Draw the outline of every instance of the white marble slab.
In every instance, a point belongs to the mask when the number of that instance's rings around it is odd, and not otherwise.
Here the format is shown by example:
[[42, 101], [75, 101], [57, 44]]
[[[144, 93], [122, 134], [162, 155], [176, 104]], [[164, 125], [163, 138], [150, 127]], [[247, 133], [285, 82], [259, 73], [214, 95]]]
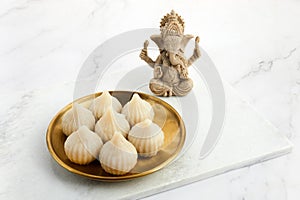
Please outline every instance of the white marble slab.
[[[225, 84], [227, 100], [227, 116], [222, 137], [213, 152], [203, 160], [198, 159], [203, 138], [200, 134], [185, 154], [169, 166], [151, 175], [126, 182], [114, 183], [105, 183], [88, 180], [79, 176], [72, 174], [61, 167], [50, 157], [45, 142], [45, 134], [47, 126], [52, 116], [63, 106], [72, 99], [72, 83], [26, 94], [15, 94], [17, 101], [22, 102], [22, 106], [16, 102], [11, 101], [12, 106], [9, 111], [9, 116], [2, 127], [5, 133], [1, 141], [1, 150], [2, 156], [0, 169], [1, 183], [0, 195], [2, 199], [41, 199], [47, 195], [47, 199], [96, 199], [130, 199], [143, 197], [173, 188], [235, 169], [256, 163], [282, 155], [291, 151], [292, 146], [290, 142], [273, 127], [251, 108], [247, 102], [243, 101], [231, 87]], [[19, 121], [14, 119], [19, 117]]]

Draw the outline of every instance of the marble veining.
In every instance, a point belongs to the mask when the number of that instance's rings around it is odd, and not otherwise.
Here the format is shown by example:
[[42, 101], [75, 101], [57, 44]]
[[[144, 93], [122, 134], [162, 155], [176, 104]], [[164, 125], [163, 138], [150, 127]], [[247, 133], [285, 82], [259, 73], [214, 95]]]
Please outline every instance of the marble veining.
[[15, 119], [17, 119], [22, 116], [19, 116], [24, 113], [24, 110], [26, 106], [32, 100], [33, 96], [33, 92], [32, 91], [30, 92], [25, 94], [21, 96], [19, 101], [7, 109], [6, 113], [5, 120], [1, 120], [0, 125], [0, 131], [1, 129], [0, 136], [1, 140], [0, 141], [0, 146], [3, 147], [3, 145], [8, 144], [12, 144], [17, 137], [17, 135], [8, 134], [8, 130], [12, 125], [13, 127], [17, 126], [18, 121]]
[[[23, 130], [24, 136], [20, 136], [20, 140], [13, 140], [17, 146], [5, 147], [11, 150], [9, 154], [5, 156], [7, 162], [1, 167], [6, 170], [0, 173], [15, 173], [17, 177], [22, 173], [28, 174], [23, 178], [9, 181], [4, 188], [4, 197], [20, 198], [19, 193], [14, 193], [15, 189], [19, 190], [23, 190], [26, 198], [33, 198], [33, 194], [39, 199], [44, 193], [45, 184], [52, 184], [52, 181], [57, 181], [57, 178], [62, 176], [61, 180], [64, 184], [60, 187], [64, 188], [65, 194], [79, 198], [95, 198], [108, 193], [104, 192], [112, 190], [117, 187], [122, 196], [116, 194], [111, 198], [122, 197], [126, 199], [131, 199], [131, 193], [125, 194], [121, 189], [128, 185], [132, 188], [140, 185], [139, 190], [149, 187], [149, 183], [154, 184], [148, 179], [158, 180], [162, 177], [164, 181], [168, 181], [175, 170], [179, 180], [184, 177], [188, 178], [194, 173], [196, 169], [207, 170], [207, 175], [202, 176], [209, 176], [210, 166], [209, 162], [222, 162], [226, 161], [222, 157], [216, 156], [210, 159], [206, 162], [195, 163], [193, 169], [188, 173], [185, 171], [179, 171], [176, 165], [170, 165], [167, 170], [160, 171], [160, 173], [156, 173], [152, 176], [146, 177], [138, 182], [132, 181], [124, 184], [110, 185], [106, 183], [93, 183], [75, 176], [65, 171], [52, 161], [45, 147], [36, 156], [32, 156], [36, 150], [35, 145], [24, 150], [21, 148], [31, 141], [37, 141], [34, 138], [44, 139], [44, 134], [41, 134], [46, 128], [48, 120], [55, 114], [54, 112], [62, 106], [66, 101], [70, 101], [71, 97], [72, 89], [73, 84], [65, 84], [52, 88], [47, 88], [47, 90], [35, 90], [35, 93], [31, 92], [19, 95], [24, 103], [20, 106], [18, 101], [13, 104], [12, 108], [21, 108], [25, 116], [20, 116], [22, 120], [24, 118], [28, 120], [21, 123], [25, 125], [30, 125], [28, 128], [14, 124], [7, 125], [10, 129], [7, 134], [12, 134]], [[29, 170], [15, 171], [20, 165], [20, 161], [27, 162], [22, 165], [23, 169], [33, 169], [32, 162], [40, 167], [33, 172], [39, 176], [45, 176], [45, 180], [42, 183], [41, 191], [37, 192], [33, 190], [29, 190], [23, 185], [25, 181], [36, 185], [38, 180], [31, 175], [33, 171]], [[231, 111], [229, 116], [236, 118], [242, 109], [250, 117], [253, 112], [251, 109], [245, 109], [245, 101], [238, 100], [232, 104], [235, 110]], [[192, 163], [199, 151], [199, 145], [196, 145], [192, 152], [186, 155], [190, 155], [182, 158], [185, 160], [178, 160], [178, 164], [184, 166], [184, 163]], [[57, 99], [56, 104], [47, 105], [48, 100], [53, 98], [58, 94], [64, 98]], [[217, 146], [218, 151], [224, 151], [224, 145], [231, 144], [233, 140], [225, 141], [223, 145]], [[277, 151], [287, 151], [284, 140], [283, 143], [279, 145]], [[54, 167], [54, 176], [51, 172], [51, 169], [45, 164], [50, 161]], [[41, 124], [33, 125], [34, 121], [38, 119], [42, 119]], [[218, 173], [226, 172], [230, 169], [225, 169]], [[162, 186], [160, 180], [155, 185]], [[270, 148], [270, 142], [266, 147], [266, 149]], [[68, 184], [71, 181], [75, 183], [72, 185]], [[57, 196], [56, 192], [50, 195]], [[37, 111], [32, 112], [34, 107]], [[104, 187], [104, 191], [99, 189]], [[224, 134], [228, 136], [233, 134]], [[154, 190], [160, 190], [154, 187]], [[235, 139], [239, 138], [238, 134]], [[80, 193], [74, 192], [79, 190]], [[235, 122], [231, 119], [231, 123]], [[28, 180], [28, 176], [32, 177]], [[256, 136], [253, 141], [256, 141]], [[207, 167], [205, 163], [209, 164]], [[166, 185], [163, 187], [170, 187]], [[238, 133], [238, 131], [233, 132]], [[46, 145], [42, 143], [41, 145]]]
[[272, 70], [274, 62], [277, 62], [279, 60], [284, 60], [289, 58], [297, 49], [298, 48], [293, 48], [293, 49], [289, 51], [289, 52], [286, 56], [278, 57], [275, 58], [270, 60], [265, 61], [265, 60], [259, 62], [257, 66], [252, 69], [247, 73], [244, 75], [239, 79], [232, 84], [234, 85], [238, 84], [242, 81], [252, 75], [254, 75], [261, 72], [268, 72]]

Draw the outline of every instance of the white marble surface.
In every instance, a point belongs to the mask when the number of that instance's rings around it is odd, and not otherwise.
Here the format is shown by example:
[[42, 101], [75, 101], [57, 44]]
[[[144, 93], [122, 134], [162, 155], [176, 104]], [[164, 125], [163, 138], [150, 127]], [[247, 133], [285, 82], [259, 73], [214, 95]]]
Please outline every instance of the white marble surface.
[[[1, 105], [0, 110], [0, 140], [8, 142], [0, 147], [1, 164], [0, 169], [8, 163], [12, 172], [19, 165], [26, 167], [28, 163], [34, 161], [34, 157], [26, 157], [21, 164], [15, 158], [26, 154], [27, 149], [21, 149], [17, 152], [10, 152], [8, 146], [15, 145], [22, 141], [38, 141], [32, 144], [45, 148], [44, 133], [36, 138], [24, 138], [21, 131], [29, 129], [37, 123], [28, 119], [40, 116], [44, 113], [48, 113], [43, 121], [45, 128], [53, 113], [49, 113], [52, 104], [37, 107], [40, 111], [37, 115], [26, 110], [32, 99], [41, 90], [74, 80], [82, 63], [93, 49], [112, 35], [137, 28], [156, 27], [161, 16], [173, 8], [186, 18], [187, 32], [196, 33], [201, 36], [201, 45], [212, 58], [224, 79], [228, 81], [255, 107], [283, 133], [287, 135], [295, 145], [293, 152], [286, 156], [249, 167], [237, 170], [174, 190], [156, 195], [147, 199], [163, 199], [167, 198], [180, 199], [179, 195], [188, 195], [192, 200], [203, 196], [207, 199], [256, 199], [289, 200], [298, 199], [300, 192], [300, 179], [297, 175], [300, 166], [299, 157], [300, 106], [299, 102], [300, 84], [300, 2], [295, 0], [279, 1], [266, 0], [242, 1], [182, 1], [112, 1], [55, 0], [51, 1], [27, 0], [2, 0], [0, 4], [0, 72]], [[7, 188], [1, 186], [0, 199], [7, 191], [17, 193], [14, 187]], [[26, 179], [20, 176], [15, 184], [20, 184]], [[12, 126], [16, 128], [15, 134], [8, 135]], [[34, 182], [45, 177], [31, 177]], [[80, 187], [80, 183], [72, 183], [75, 188]], [[37, 199], [39, 195], [26, 198]], [[1, 185], [8, 181], [1, 179]], [[19, 122], [25, 126], [19, 127]], [[44, 188], [46, 193], [50, 188]], [[84, 195], [88, 197], [88, 190]]]
[[[5, 134], [1, 143], [5, 153], [2, 165], [0, 173], [1, 181], [2, 199], [40, 199], [47, 195], [47, 199], [103, 199], [107, 200], [122, 199], [135, 199], [155, 194], [159, 192], [174, 188], [233, 170], [287, 154], [291, 151], [292, 145], [284, 135], [280, 134], [274, 126], [262, 118], [246, 101], [242, 100], [235, 90], [227, 84], [225, 84], [227, 103], [226, 119], [220, 140], [211, 154], [204, 159], [199, 159], [200, 151], [210, 123], [209, 117], [210, 113], [208, 93], [203, 89], [193, 90], [202, 101], [198, 106], [200, 112], [194, 114], [195, 119], [199, 115], [199, 125], [196, 138], [190, 147], [170, 165], [155, 173], [138, 179], [117, 183], [107, 183], [92, 181], [73, 174], [60, 167], [50, 156], [45, 144], [45, 134], [49, 118], [72, 98], [74, 84], [70, 83], [39, 90], [26, 97], [21, 97], [23, 103], [21, 120], [16, 123], [12, 122], [6, 125]], [[187, 130], [187, 138], [193, 134], [189, 130], [190, 123], [183, 116]], [[49, 105], [49, 99], [53, 99], [57, 96], [61, 97]], [[195, 86], [204, 84], [199, 81]], [[47, 192], [51, 187], [51, 193]], [[19, 108], [15, 104], [14, 108]], [[38, 119], [40, 123], [35, 123]]]

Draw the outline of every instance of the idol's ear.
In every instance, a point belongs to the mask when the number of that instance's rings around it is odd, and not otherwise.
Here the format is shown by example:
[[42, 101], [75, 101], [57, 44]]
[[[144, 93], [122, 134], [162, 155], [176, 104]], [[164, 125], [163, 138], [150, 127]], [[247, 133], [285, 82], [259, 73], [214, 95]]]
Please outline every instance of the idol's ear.
[[184, 35], [181, 41], [180, 50], [181, 48], [184, 52], [184, 50], [187, 44], [190, 40], [191, 39], [195, 36], [188, 34], [186, 35]]
[[154, 35], [150, 36], [150, 37], [153, 42], [155, 42], [159, 49], [164, 49], [164, 43], [162, 38], [161, 35]]

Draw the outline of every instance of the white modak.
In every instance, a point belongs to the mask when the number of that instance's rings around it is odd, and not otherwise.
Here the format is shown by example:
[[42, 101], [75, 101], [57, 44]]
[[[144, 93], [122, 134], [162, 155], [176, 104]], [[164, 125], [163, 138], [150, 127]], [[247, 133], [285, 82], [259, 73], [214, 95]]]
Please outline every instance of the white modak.
[[81, 105], [77, 103], [74, 103], [72, 109], [66, 112], [62, 119], [62, 129], [65, 135], [68, 136], [72, 133], [76, 131], [77, 131], [80, 126], [84, 125], [91, 130], [94, 130], [95, 124], [95, 118], [90, 110], [87, 109]]
[[130, 131], [128, 136], [128, 140], [135, 146], [138, 152], [141, 156], [147, 157], [151, 157], [157, 154], [164, 142], [164, 134], [162, 130], [159, 126], [148, 119], [145, 120], [135, 125]]
[[93, 161], [97, 158], [103, 145], [101, 138], [96, 134], [90, 130], [85, 126], [81, 126], [80, 128], [69, 136], [65, 142], [64, 147], [65, 152], [68, 158], [73, 162], [80, 165], [84, 165], [88, 164]]
[[149, 119], [152, 120], [154, 116], [154, 112], [152, 107], [151, 104], [144, 100], [140, 98], [141, 97], [137, 94], [134, 94], [131, 100], [123, 107], [122, 112], [126, 117], [126, 118], [132, 127], [133, 126], [138, 123], [145, 120], [145, 119]]
[[122, 175], [127, 173], [131, 170], [133, 169], [137, 162], [138, 155], [136, 150], [134, 146], [128, 141], [125, 138], [120, 132], [115, 132], [115, 133], [110, 141], [104, 144], [103, 148], [101, 150], [99, 157], [100, 162], [103, 169], [107, 172], [111, 174], [118, 175]]
[[[164, 133], [158, 125], [152, 122], [154, 115], [154, 111], [150, 103], [142, 99], [139, 95], [135, 93], [130, 101], [122, 109], [122, 105], [116, 97], [111, 96], [109, 92], [105, 91], [98, 97], [93, 100], [90, 106], [90, 110], [79, 104], [74, 103], [73, 108], [66, 112], [62, 120], [62, 129], [67, 138], [64, 144], [64, 148], [67, 158], [74, 163], [81, 165], [87, 165], [98, 158], [104, 171], [114, 175], [122, 175], [132, 171], [138, 160], [138, 155], [145, 157], [150, 157], [155, 156], [162, 147], [164, 143]], [[96, 124], [96, 119], [98, 120]]]
[[89, 108], [97, 119], [100, 119], [109, 107], [111, 107], [117, 112], [121, 112], [122, 108], [122, 106], [118, 99], [110, 95], [111, 94], [107, 91], [104, 91], [100, 96], [94, 99]]
[[116, 112], [111, 107], [109, 108], [108, 108], [104, 114], [96, 124], [95, 131], [101, 138], [104, 141], [102, 142], [106, 142], [111, 139], [116, 131], [119, 131], [125, 137], [127, 137], [127, 135], [130, 129], [130, 126], [124, 115]]

